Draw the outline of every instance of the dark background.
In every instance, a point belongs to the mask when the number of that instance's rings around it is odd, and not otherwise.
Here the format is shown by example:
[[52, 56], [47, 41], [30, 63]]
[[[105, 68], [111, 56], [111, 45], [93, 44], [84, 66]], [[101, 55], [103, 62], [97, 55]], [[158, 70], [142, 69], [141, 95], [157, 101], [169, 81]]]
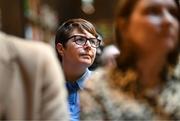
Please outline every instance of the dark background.
[[[0, 0], [0, 30], [13, 35], [21, 37], [26, 38], [25, 31], [26, 33], [26, 27], [27, 23], [31, 28], [32, 25], [32, 33], [37, 33], [37, 36], [40, 32], [41, 37], [36, 37], [36, 36], [29, 39], [43, 39], [47, 41], [49, 41], [50, 37], [52, 37], [55, 32], [57, 28], [49, 29], [42, 21], [38, 21], [41, 19], [40, 12], [41, 6], [45, 4], [49, 6], [56, 14], [58, 20], [56, 28], [57, 27], [64, 21], [70, 18], [83, 18], [88, 20], [92, 22], [96, 27], [100, 34], [102, 34], [104, 38], [108, 41], [112, 38], [112, 27], [113, 21], [112, 23], [115, 5], [117, 0], [94, 0], [93, 5], [95, 9], [95, 12], [91, 14], [87, 14], [83, 12], [81, 8], [82, 2], [81, 0]], [[26, 13], [28, 13], [28, 11], [33, 11], [37, 14], [35, 16], [35, 20], [33, 16], [26, 16]], [[30, 6], [29, 3], [32, 4], [30, 8], [26, 6]]]

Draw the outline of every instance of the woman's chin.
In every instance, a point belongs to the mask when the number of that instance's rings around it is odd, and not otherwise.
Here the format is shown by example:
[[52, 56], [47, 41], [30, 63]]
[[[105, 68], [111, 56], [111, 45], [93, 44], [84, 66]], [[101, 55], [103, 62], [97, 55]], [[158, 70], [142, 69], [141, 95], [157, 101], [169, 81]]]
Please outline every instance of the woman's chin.
[[165, 47], [167, 50], [171, 51], [175, 49], [177, 45], [173, 42], [170, 42], [166, 44]]
[[92, 65], [92, 61], [88, 59], [85, 59], [81, 60], [81, 63], [84, 65], [88, 67]]
[[[159, 44], [158, 49], [159, 47], [159, 50], [163, 51], [170, 52], [175, 49], [177, 45], [176, 42], [169, 39], [166, 39], [166, 41], [165, 39], [163, 43]], [[157, 43], [157, 45], [158, 45], [158, 44]]]

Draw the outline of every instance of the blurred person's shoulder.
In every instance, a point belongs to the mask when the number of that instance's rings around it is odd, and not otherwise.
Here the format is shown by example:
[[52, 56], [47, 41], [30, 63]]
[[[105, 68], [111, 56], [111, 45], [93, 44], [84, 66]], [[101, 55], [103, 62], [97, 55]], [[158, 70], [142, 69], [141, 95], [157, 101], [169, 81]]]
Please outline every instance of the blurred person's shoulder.
[[[44, 57], [52, 54], [53, 52], [54, 50], [50, 47], [51, 46], [42, 42], [36, 41], [28, 40], [11, 35], [10, 35], [3, 33], [0, 32], [0, 43], [1, 51], [3, 51], [3, 53], [2, 53], [7, 59], [10, 58], [17, 57], [17, 56], [21, 57], [21, 54], [23, 58], [27, 58], [27, 59], [31, 58], [35, 59], [39, 57], [44, 56]], [[50, 52], [51, 54], [49, 54]]]
[[91, 75], [85, 83], [85, 88], [88, 89], [96, 90], [96, 89], [101, 87], [98, 87], [104, 85], [107, 81], [109, 74], [108, 74], [110, 70], [104, 67], [100, 67], [98, 68], [94, 71], [92, 71]]
[[[2, 33], [0, 33], [0, 51], [2, 52], [0, 58], [0, 60], [3, 65], [7, 65], [7, 67], [12, 68], [12, 65], [15, 69], [17, 65], [18, 66], [21, 67], [28, 72], [29, 75], [36, 75], [36, 73], [41, 71], [46, 68], [50, 68], [50, 65], [58, 70], [60, 70], [58, 66], [60, 65], [57, 58], [56, 57], [54, 50], [51, 46], [45, 43], [37, 41], [29, 40], [28, 40], [10, 35]], [[59, 73], [59, 71], [54, 71], [54, 73]]]
[[175, 75], [178, 79], [180, 82], [180, 55], [179, 58], [178, 63], [175, 70]]
[[159, 98], [160, 104], [164, 106], [165, 111], [170, 112], [174, 117], [178, 117], [179, 120], [180, 116], [180, 102], [179, 104], [180, 100], [180, 62], [177, 66], [175, 73], [175, 76], [174, 77], [169, 79], [164, 87], [162, 92]]
[[[107, 102], [103, 100], [102, 102], [100, 101], [102, 99], [98, 98], [102, 96], [100, 95], [104, 95], [105, 92], [104, 91], [107, 87], [106, 88], [108, 79], [105, 77], [109, 75], [107, 75], [107, 69], [106, 71], [104, 67], [99, 67], [94, 71], [92, 72], [90, 77], [86, 81], [84, 86], [84, 90], [82, 91], [80, 91], [80, 104], [81, 110], [80, 119], [83, 120], [103, 120], [104, 115], [103, 112], [104, 111], [101, 111], [102, 106], [104, 106], [103, 102]], [[97, 108], [94, 108], [95, 107]]]

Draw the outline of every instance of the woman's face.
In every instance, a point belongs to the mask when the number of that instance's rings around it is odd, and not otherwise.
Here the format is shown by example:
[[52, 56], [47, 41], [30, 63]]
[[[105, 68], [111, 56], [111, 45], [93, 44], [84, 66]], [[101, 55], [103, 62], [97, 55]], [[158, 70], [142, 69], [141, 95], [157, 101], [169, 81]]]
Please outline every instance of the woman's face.
[[147, 52], [165, 52], [167, 53], [174, 49], [177, 44], [178, 39], [179, 27], [179, 22], [177, 17], [178, 11], [178, 9], [174, 1], [175, 0], [139, 0], [135, 7], [133, 12], [128, 21], [125, 30], [125, 38], [133, 42], [140, 51]]
[[[85, 42], [87, 43], [83, 45], [79, 45], [75, 43], [77, 42], [74, 42], [74, 38], [70, 38], [66, 44], [66, 46], [63, 51], [63, 56], [62, 58], [64, 62], [69, 64], [70, 65], [82, 67], [87, 67], [91, 66], [94, 61], [96, 53], [96, 48], [92, 47], [89, 41]], [[79, 31], [76, 28], [72, 33], [71, 37], [72, 36], [78, 36], [78, 38], [82, 37], [89, 38], [97, 38], [94, 36], [90, 33], [85, 30], [84, 31], [83, 33]]]

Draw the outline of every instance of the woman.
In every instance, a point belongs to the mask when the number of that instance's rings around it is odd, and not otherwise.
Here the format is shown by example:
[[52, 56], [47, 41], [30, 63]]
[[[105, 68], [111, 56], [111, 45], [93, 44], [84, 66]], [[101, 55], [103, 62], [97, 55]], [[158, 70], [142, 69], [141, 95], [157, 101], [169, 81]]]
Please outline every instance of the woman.
[[66, 86], [68, 91], [68, 99], [70, 118], [71, 121], [79, 121], [79, 117], [80, 109], [79, 105], [80, 105], [78, 92], [83, 89], [84, 83], [89, 76], [90, 76], [91, 72], [88, 68], [92, 65], [96, 56], [96, 51], [99, 46], [100, 46], [101, 40], [98, 38], [99, 36], [93, 24], [86, 20], [79, 18], [75, 19], [70, 19], [64, 22], [58, 29], [56, 33], [55, 43], [56, 47], [56, 51], [62, 66], [63, 71], [65, 75], [66, 82]]
[[81, 106], [82, 110], [81, 115], [81, 119], [108, 120], [171, 120], [180, 119], [180, 82], [177, 78], [173, 76], [175, 66], [176, 66], [180, 46], [179, 27], [179, 15], [178, 13], [179, 5], [178, 1], [172, 0], [119, 0], [115, 22], [115, 29], [116, 43], [122, 53], [116, 58], [117, 66], [118, 67], [106, 69], [102, 68], [97, 70], [94, 74], [91, 80], [87, 81], [84, 92], [81, 93]]

